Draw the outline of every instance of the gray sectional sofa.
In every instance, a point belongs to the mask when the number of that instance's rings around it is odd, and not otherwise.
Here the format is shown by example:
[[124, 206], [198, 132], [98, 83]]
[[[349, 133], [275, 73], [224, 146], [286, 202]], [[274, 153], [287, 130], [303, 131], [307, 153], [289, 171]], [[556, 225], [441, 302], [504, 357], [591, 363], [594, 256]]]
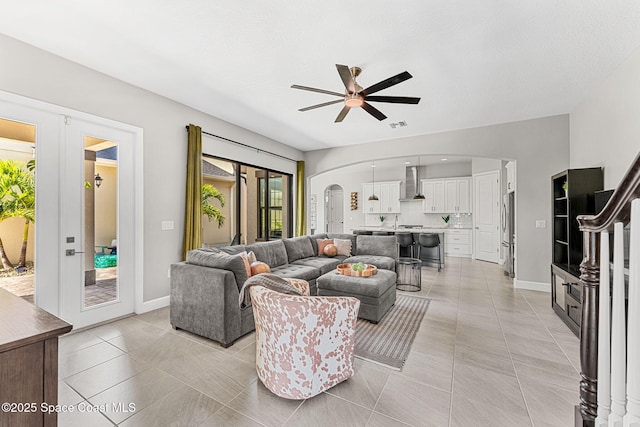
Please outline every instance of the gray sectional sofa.
[[[229, 347], [234, 341], [255, 329], [252, 307], [239, 307], [239, 291], [248, 277], [244, 263], [236, 254], [244, 251], [253, 251], [257, 260], [270, 265], [271, 273], [282, 277], [303, 279], [309, 282], [311, 295], [317, 295], [316, 279], [335, 269], [338, 264], [362, 262], [372, 264], [381, 269], [395, 271], [395, 260], [397, 256], [396, 236], [372, 236], [344, 234], [318, 234], [287, 239], [218, 248], [193, 250], [188, 253], [186, 261], [171, 265], [170, 321], [173, 328], [185, 330], [218, 342], [224, 347]], [[334, 257], [328, 257], [318, 254], [317, 239], [351, 239], [351, 256], [338, 255]]]

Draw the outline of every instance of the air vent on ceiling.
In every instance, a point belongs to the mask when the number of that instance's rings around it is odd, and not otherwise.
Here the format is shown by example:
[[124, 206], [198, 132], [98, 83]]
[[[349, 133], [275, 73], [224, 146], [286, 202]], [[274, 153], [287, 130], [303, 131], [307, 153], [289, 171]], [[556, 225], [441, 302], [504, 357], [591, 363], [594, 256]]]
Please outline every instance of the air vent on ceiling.
[[395, 129], [399, 127], [404, 127], [408, 126], [407, 122], [405, 121], [401, 121], [394, 123], [390, 123], [389, 126], [393, 129]]

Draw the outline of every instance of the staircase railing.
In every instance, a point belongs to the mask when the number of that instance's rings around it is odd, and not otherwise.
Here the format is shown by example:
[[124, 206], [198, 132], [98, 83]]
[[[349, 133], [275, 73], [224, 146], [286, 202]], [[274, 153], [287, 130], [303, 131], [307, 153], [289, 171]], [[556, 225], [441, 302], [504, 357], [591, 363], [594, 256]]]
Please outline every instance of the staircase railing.
[[[583, 297], [580, 339], [581, 377], [580, 386], [580, 404], [576, 411], [576, 426], [640, 426], [640, 152], [604, 209], [597, 216], [579, 216], [578, 221], [584, 234], [584, 258], [580, 266]], [[624, 227], [630, 227], [628, 282], [628, 307], [625, 309], [625, 282]], [[613, 232], [613, 260], [610, 259], [609, 240]], [[613, 268], [612, 287], [610, 278], [611, 264]]]

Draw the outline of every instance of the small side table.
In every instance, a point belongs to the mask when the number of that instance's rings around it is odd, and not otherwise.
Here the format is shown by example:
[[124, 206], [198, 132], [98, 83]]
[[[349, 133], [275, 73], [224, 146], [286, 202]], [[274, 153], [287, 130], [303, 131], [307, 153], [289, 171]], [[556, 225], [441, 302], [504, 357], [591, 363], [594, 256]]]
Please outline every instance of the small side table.
[[421, 267], [422, 263], [420, 259], [405, 257], [399, 257], [396, 262], [397, 280], [396, 289], [403, 291], [416, 292], [421, 290]]

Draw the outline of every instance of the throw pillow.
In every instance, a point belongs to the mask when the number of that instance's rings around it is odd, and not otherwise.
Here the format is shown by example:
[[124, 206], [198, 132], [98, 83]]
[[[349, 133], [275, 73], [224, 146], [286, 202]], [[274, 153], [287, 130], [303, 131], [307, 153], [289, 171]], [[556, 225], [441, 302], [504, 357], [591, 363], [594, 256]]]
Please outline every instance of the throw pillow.
[[351, 251], [352, 243], [350, 239], [333, 239], [334, 243], [334, 244], [337, 248], [337, 255], [351, 256]]
[[247, 252], [247, 256], [249, 263], [250, 264], [251, 264], [257, 261], [256, 257], [253, 251], [249, 251]]
[[252, 263], [250, 267], [252, 276], [263, 273], [269, 273], [270, 271], [270, 267], [265, 263], [260, 261], [256, 261]]
[[246, 271], [248, 276], [251, 277], [252, 275], [251, 268], [249, 260], [249, 256], [247, 252], [243, 251], [235, 256], [239, 256], [242, 260]]
[[326, 255], [328, 257], [332, 257], [336, 256], [338, 252], [337, 247], [333, 244], [329, 244], [324, 247], [324, 255]]
[[324, 254], [324, 250], [327, 245], [332, 244], [333, 246], [334, 242], [333, 239], [317, 239], [318, 250], [318, 254], [319, 256], [323, 256]]

